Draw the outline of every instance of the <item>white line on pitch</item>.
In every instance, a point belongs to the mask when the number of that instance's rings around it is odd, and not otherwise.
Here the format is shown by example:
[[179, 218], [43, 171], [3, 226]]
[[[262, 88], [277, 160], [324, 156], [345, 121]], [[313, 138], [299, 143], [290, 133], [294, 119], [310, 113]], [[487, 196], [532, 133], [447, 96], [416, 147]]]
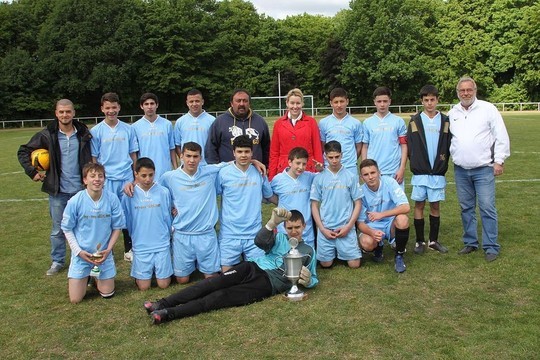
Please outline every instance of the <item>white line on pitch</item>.
[[0, 199], [0, 203], [17, 202], [37, 201], [46, 201], [49, 199], [47, 198], [42, 198], [38, 199]]
[[17, 172], [4, 173], [0, 173], [0, 176], [4, 176], [17, 174], [24, 173], [24, 171], [15, 171]]
[[512, 153], [517, 154], [533, 154], [537, 155], [540, 154], [540, 152], [532, 151], [533, 152], [529, 151], [512, 151]]

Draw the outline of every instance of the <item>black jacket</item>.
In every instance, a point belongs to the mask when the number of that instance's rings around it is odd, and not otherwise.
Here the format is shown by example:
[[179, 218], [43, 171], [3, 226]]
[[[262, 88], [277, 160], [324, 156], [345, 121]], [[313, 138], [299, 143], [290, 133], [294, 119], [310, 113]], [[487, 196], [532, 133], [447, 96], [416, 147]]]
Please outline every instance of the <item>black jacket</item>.
[[407, 133], [408, 155], [411, 172], [415, 175], [439, 175], [444, 176], [447, 171], [450, 154], [449, 150], [450, 146], [451, 134], [449, 128], [449, 120], [448, 116], [441, 113], [441, 125], [437, 150], [437, 155], [432, 169], [429, 161], [424, 127], [419, 113], [412, 116], [408, 126]]
[[[60, 190], [61, 154], [59, 146], [58, 135], [59, 128], [58, 121], [54, 121], [32, 137], [28, 143], [20, 146], [17, 154], [19, 162], [24, 169], [26, 174], [32, 179], [38, 172], [36, 168], [32, 166], [30, 157], [32, 152], [37, 149], [47, 149], [49, 152], [50, 162], [50, 166], [42, 186], [42, 191], [51, 195], [56, 196]], [[77, 131], [76, 135], [79, 141], [79, 152], [78, 156], [79, 164], [79, 168], [82, 176], [82, 169], [85, 164], [91, 161], [91, 146], [90, 141], [92, 136], [87, 126], [79, 121], [73, 120], [73, 124]]]

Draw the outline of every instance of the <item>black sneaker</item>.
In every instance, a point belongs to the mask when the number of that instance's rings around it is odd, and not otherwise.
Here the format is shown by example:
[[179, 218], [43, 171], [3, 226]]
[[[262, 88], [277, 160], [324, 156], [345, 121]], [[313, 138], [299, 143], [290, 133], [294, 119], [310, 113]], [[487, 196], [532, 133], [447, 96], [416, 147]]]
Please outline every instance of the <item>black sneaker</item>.
[[421, 241], [423, 242], [416, 242], [414, 250], [414, 253], [420, 255], [424, 253], [425, 251], [425, 242]]
[[437, 241], [430, 241], [428, 246], [429, 246], [430, 249], [437, 251], [440, 253], [447, 253], [448, 251], [448, 249]]
[[168, 314], [168, 310], [166, 309], [162, 309], [160, 310], [156, 310], [151, 313], [152, 321], [153, 325], [159, 325], [165, 322], [169, 321]]
[[383, 246], [377, 246], [377, 248], [373, 251], [373, 255], [372, 260], [377, 263], [379, 263], [383, 262], [384, 258], [383, 250]]

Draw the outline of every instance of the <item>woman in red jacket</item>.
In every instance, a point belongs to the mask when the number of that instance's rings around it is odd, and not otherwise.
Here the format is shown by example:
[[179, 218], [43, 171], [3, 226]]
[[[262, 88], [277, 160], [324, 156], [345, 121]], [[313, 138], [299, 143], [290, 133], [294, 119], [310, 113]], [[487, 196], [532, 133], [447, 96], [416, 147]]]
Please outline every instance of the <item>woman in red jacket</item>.
[[323, 163], [321, 140], [317, 123], [314, 118], [305, 114], [302, 110], [304, 104], [303, 99], [303, 94], [300, 89], [293, 89], [288, 92], [286, 99], [287, 110], [285, 114], [275, 122], [270, 146], [269, 175], [269, 180], [288, 167], [288, 154], [291, 149], [297, 147], [303, 147], [308, 151], [309, 157], [306, 169], [308, 171], [315, 172], [315, 161]]

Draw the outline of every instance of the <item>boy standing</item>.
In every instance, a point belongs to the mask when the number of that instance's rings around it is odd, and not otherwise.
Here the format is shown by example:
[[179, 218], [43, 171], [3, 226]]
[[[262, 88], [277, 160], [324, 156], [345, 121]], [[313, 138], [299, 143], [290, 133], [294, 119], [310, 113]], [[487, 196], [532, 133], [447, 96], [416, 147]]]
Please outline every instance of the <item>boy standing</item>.
[[154, 182], [155, 174], [155, 166], [151, 159], [143, 157], [136, 160], [135, 175], [136, 184], [134, 188], [132, 197], [124, 195], [122, 199], [122, 206], [126, 217], [127, 229], [131, 235], [133, 248], [133, 260], [131, 270], [131, 276], [135, 279], [139, 290], [146, 290], [150, 288], [153, 273], [155, 272], [157, 283], [160, 288], [168, 288], [173, 272], [171, 259], [170, 244], [172, 216], [171, 214], [172, 202], [169, 190]]
[[424, 238], [424, 210], [426, 198], [429, 202], [430, 207], [429, 224], [429, 248], [446, 254], [449, 250], [438, 242], [440, 222], [440, 209], [439, 202], [445, 200], [445, 188], [446, 184], [445, 175], [448, 168], [451, 134], [449, 130], [449, 117], [437, 111], [438, 97], [438, 89], [432, 85], [426, 85], [420, 89], [421, 102], [424, 108], [423, 112], [413, 115], [407, 129], [408, 154], [412, 176], [411, 183], [413, 187], [411, 199], [415, 201], [414, 216], [414, 224], [416, 236], [415, 254], [424, 254], [426, 244]]
[[155, 179], [159, 179], [163, 173], [177, 167], [174, 140], [173, 128], [171, 122], [157, 114], [157, 110], [159, 106], [158, 97], [152, 93], [144, 93], [140, 99], [140, 107], [144, 112], [144, 116], [134, 123], [132, 127], [138, 142], [139, 150], [139, 158], [146, 157], [151, 159], [155, 166]]
[[357, 178], [354, 174], [346, 170], [341, 163], [342, 152], [340, 143], [336, 141], [330, 141], [324, 145], [325, 156], [328, 162], [328, 166], [316, 176], [313, 182], [310, 195], [312, 214], [318, 228], [317, 239], [317, 258], [323, 268], [331, 267], [336, 256], [336, 250], [338, 259], [347, 261], [349, 268], [360, 268], [362, 255], [359, 248], [354, 225], [361, 209], [361, 195]]
[[68, 284], [69, 296], [71, 303], [77, 303], [83, 300], [86, 293], [88, 278], [93, 267], [97, 266], [100, 270], [96, 280], [97, 288], [103, 298], [111, 298], [114, 294], [116, 270], [112, 250], [120, 234], [120, 230], [125, 227], [125, 219], [120, 202], [115, 195], [107, 191], [103, 191], [105, 180], [105, 169], [101, 164], [93, 163], [88, 163], [84, 166], [82, 176], [86, 189], [79, 192], [69, 200], [65, 209], [61, 227], [71, 248], [71, 261], [68, 273]]
[[218, 218], [218, 212], [216, 198], [216, 179], [221, 168], [227, 164], [211, 165], [201, 165], [202, 157], [202, 146], [195, 142], [185, 142], [181, 154], [182, 165], [178, 169], [165, 173], [160, 180], [161, 184], [171, 192], [177, 214], [173, 221], [174, 232], [172, 245], [174, 274], [179, 284], [188, 283], [191, 275], [197, 268], [206, 278], [216, 276], [220, 269], [220, 263], [219, 248], [215, 228]]
[[[118, 199], [122, 198], [123, 187], [125, 183], [133, 181], [133, 171], [132, 167], [136, 160], [139, 149], [136, 136], [131, 126], [119, 120], [118, 116], [120, 109], [119, 98], [116, 93], [105, 93], [101, 99], [101, 110], [105, 116], [104, 120], [91, 129], [92, 139], [91, 144], [92, 160], [103, 165], [107, 174], [105, 189], [110, 192], [117, 195]], [[131, 244], [131, 240], [127, 231], [124, 231], [124, 258], [127, 262], [132, 260]]]
[[240, 262], [242, 256], [254, 258], [263, 256], [264, 252], [254, 244], [254, 239], [262, 223], [261, 208], [261, 202], [263, 198], [272, 199], [273, 192], [266, 176], [262, 176], [251, 163], [253, 152], [253, 141], [246, 135], [239, 135], [233, 141], [233, 153], [235, 160], [233, 165], [223, 168], [219, 173], [217, 180], [217, 190], [221, 197], [221, 210], [219, 239], [221, 258], [222, 271], [226, 271]]
[[[282, 172], [276, 175], [271, 182], [271, 186], [274, 193], [278, 198], [278, 207], [290, 210], [295, 209], [301, 212], [306, 222], [306, 225], [302, 236], [305, 243], [314, 248], [315, 241], [310, 202], [310, 192], [313, 181], [317, 173], [305, 172], [309, 156], [308, 151], [301, 147], [296, 147], [289, 152], [288, 159], [288, 163], [289, 167]], [[286, 233], [284, 226], [281, 223], [277, 228], [278, 232], [282, 233]]]
[[[343, 166], [358, 178], [357, 161], [361, 154], [363, 137], [363, 126], [361, 122], [350, 115], [347, 111], [349, 100], [347, 92], [341, 88], [335, 88], [330, 93], [330, 104], [333, 110], [332, 114], [322, 119], [319, 124], [321, 142], [324, 149], [325, 143], [335, 140], [340, 143], [343, 150], [342, 157], [342, 162]], [[325, 159], [325, 165], [329, 164], [328, 159]]]
[[382, 177], [376, 161], [367, 158], [360, 163], [360, 175], [364, 183], [362, 187], [362, 210], [358, 219], [357, 226], [361, 232], [360, 245], [364, 251], [374, 251], [373, 261], [382, 262], [383, 258], [383, 240], [387, 239], [391, 244], [395, 240], [395, 272], [402, 273], [407, 269], [403, 259], [409, 235], [409, 227], [408, 214], [410, 207], [406, 195], [396, 180], [390, 177]]
[[380, 171], [383, 176], [388, 176], [394, 178], [404, 189], [404, 175], [407, 158], [407, 140], [406, 135], [407, 129], [403, 119], [393, 114], [388, 110], [391, 103], [391, 91], [386, 87], [379, 87], [373, 92], [374, 103], [376, 107], [376, 113], [364, 121], [364, 136], [363, 138], [364, 146], [362, 150], [362, 160], [369, 158], [374, 160], [378, 163]]
[[[194, 142], [198, 144], [204, 149], [207, 141], [210, 127], [215, 122], [215, 117], [209, 114], [203, 109], [204, 99], [200, 90], [192, 89], [187, 93], [186, 100], [186, 104], [188, 107], [188, 112], [176, 120], [174, 131], [174, 139], [176, 147], [176, 152], [179, 158], [182, 156], [182, 148], [185, 143], [190, 142]], [[203, 151], [201, 155], [201, 164], [206, 164]]]

